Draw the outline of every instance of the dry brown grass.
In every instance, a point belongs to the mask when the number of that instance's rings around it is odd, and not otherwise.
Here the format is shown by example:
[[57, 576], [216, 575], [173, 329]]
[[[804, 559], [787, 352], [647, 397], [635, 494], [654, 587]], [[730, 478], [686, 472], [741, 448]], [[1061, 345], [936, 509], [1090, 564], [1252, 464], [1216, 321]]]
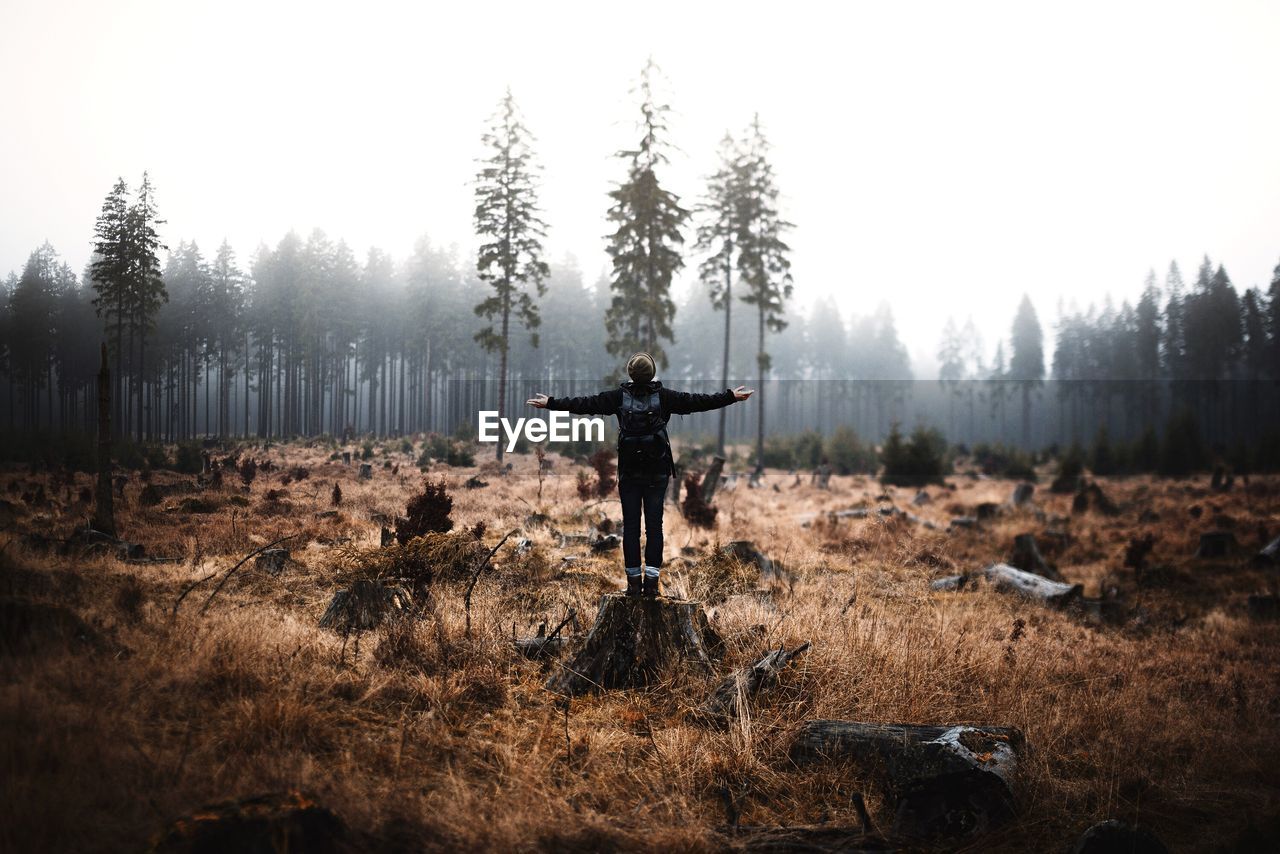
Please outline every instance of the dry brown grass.
[[[181, 563], [146, 565], [34, 554], [11, 532], [0, 534], [0, 596], [64, 608], [93, 629], [91, 644], [51, 632], [32, 650], [0, 653], [0, 850], [136, 850], [173, 819], [207, 803], [289, 788], [307, 790], [345, 819], [358, 849], [713, 850], [723, 847], [724, 791], [733, 793], [745, 824], [858, 823], [849, 795], [863, 791], [881, 827], [890, 824], [876, 786], [850, 768], [793, 767], [786, 752], [799, 723], [811, 717], [918, 723], [986, 723], [1021, 727], [1030, 747], [1019, 781], [1020, 819], [976, 843], [975, 850], [1059, 850], [1093, 821], [1115, 817], [1146, 823], [1177, 850], [1231, 850], [1250, 832], [1275, 835], [1280, 819], [1280, 750], [1273, 737], [1280, 711], [1280, 627], [1247, 621], [1242, 601], [1276, 581], [1261, 569], [1190, 559], [1199, 532], [1228, 523], [1249, 552], [1280, 529], [1280, 483], [1247, 493], [1211, 494], [1201, 482], [1136, 479], [1102, 483], [1125, 511], [1117, 518], [1070, 517], [1070, 496], [1036, 495], [1045, 517], [1018, 510], [975, 532], [930, 531], [901, 517], [829, 521], [826, 511], [882, 504], [878, 483], [836, 476], [827, 492], [774, 473], [764, 489], [724, 491], [716, 530], [695, 529], [668, 510], [667, 545], [671, 585], [702, 595], [724, 594], [712, 617], [727, 644], [726, 669], [749, 661], [768, 645], [814, 643], [744, 720], [723, 731], [700, 727], [691, 713], [717, 680], [686, 673], [650, 690], [575, 700], [566, 715], [541, 688], [548, 666], [518, 657], [509, 642], [576, 609], [585, 632], [600, 593], [622, 584], [620, 555], [592, 555], [585, 545], [560, 550], [558, 534], [585, 533], [602, 512], [618, 519], [617, 498], [584, 507], [570, 463], [559, 459], [538, 507], [534, 458], [517, 458], [510, 476], [487, 470], [488, 489], [461, 488], [476, 469], [446, 469], [457, 532], [485, 523], [485, 550], [537, 510], [551, 521], [523, 529], [533, 549], [505, 545], [475, 589], [470, 638], [461, 612], [466, 573], [444, 572], [418, 602], [418, 621], [394, 621], [363, 639], [359, 658], [341, 657], [342, 637], [315, 624], [345, 573], [392, 572], [415, 552], [372, 558], [380, 536], [373, 514], [399, 515], [421, 480], [403, 458], [401, 475], [375, 465], [372, 482], [302, 446], [253, 453], [278, 465], [258, 474], [246, 507], [234, 477], [199, 515], [182, 510], [180, 496], [143, 508], [136, 478], [127, 490], [119, 524], [126, 537]], [[986, 590], [936, 594], [928, 580], [1007, 556], [1017, 532], [1066, 529], [1070, 541], [1045, 555], [1092, 596], [1116, 586], [1138, 619], [1107, 628]], [[294, 562], [277, 578], [243, 566], [201, 616], [207, 583], [172, 613], [182, 587], [289, 533]], [[913, 491], [897, 491], [897, 504], [945, 527], [949, 510], [1008, 498], [1012, 483], [957, 477], [924, 508], [908, 507]], [[717, 542], [752, 539], [787, 567], [789, 580], [762, 586], [711, 555]], [[18, 518], [16, 530], [61, 531], [87, 515], [74, 485]], [[1139, 587], [1120, 563], [1130, 536], [1154, 532], [1157, 586]], [[297, 464], [312, 472], [276, 502], [263, 498]], [[44, 481], [44, 475], [0, 473], [0, 491]], [[322, 519], [333, 481], [345, 495], [339, 514]], [[1137, 522], [1144, 508], [1159, 513], [1159, 521]]]

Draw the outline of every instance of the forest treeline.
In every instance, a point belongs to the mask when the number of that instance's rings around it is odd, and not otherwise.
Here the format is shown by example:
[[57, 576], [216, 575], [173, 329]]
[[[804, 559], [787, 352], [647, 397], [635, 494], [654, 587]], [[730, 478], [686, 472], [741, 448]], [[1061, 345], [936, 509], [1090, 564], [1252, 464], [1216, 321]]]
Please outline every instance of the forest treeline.
[[[242, 259], [226, 241], [211, 252], [181, 238], [166, 246], [154, 187], [146, 175], [132, 192], [123, 178], [107, 193], [92, 236], [92, 259], [78, 275], [47, 242], [4, 280], [0, 301], [0, 405], [11, 434], [93, 430], [100, 342], [108, 343], [113, 381], [113, 428], [118, 436], [166, 443], [207, 436], [272, 438], [456, 431], [484, 407], [516, 412], [530, 393], [582, 393], [618, 379], [618, 365], [635, 349], [654, 353], [669, 384], [706, 391], [746, 381], [760, 389], [755, 405], [692, 417], [682, 433], [716, 442], [755, 440], [755, 459], [763, 458], [765, 435], [825, 434], [842, 425], [874, 445], [896, 424], [938, 426], [953, 443], [995, 443], [1028, 449], [1092, 440], [1101, 428], [1113, 440], [1132, 441], [1184, 411], [1193, 412], [1207, 441], [1219, 446], [1258, 442], [1280, 418], [1280, 265], [1267, 289], [1237, 290], [1223, 266], [1205, 258], [1191, 283], [1173, 263], [1161, 282], [1152, 271], [1136, 299], [1079, 309], [1059, 306], [1059, 322], [1048, 341], [1030, 297], [1016, 306], [1008, 332], [988, 347], [972, 318], [939, 331], [939, 379], [916, 382], [887, 304], [863, 316], [845, 317], [832, 297], [816, 300], [806, 315], [793, 310], [787, 231], [765, 134], [759, 117], [721, 143], [717, 169], [691, 204], [662, 184], [670, 144], [652, 62], [641, 73], [637, 144], [617, 153], [622, 175], [604, 207], [611, 271], [588, 282], [572, 258], [546, 258], [535, 143], [509, 91], [482, 135], [473, 227], [482, 244], [474, 257], [421, 238], [408, 258], [396, 259], [376, 248], [359, 258], [347, 244], [318, 230], [304, 236], [292, 233]], [[672, 284], [688, 265], [699, 283], [678, 300]]]

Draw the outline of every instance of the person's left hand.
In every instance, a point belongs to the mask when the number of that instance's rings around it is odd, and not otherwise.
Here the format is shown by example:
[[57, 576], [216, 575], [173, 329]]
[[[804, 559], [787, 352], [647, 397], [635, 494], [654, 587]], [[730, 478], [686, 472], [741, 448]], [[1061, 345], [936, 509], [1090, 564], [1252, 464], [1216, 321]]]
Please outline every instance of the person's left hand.
[[528, 405], [538, 408], [546, 408], [549, 399], [547, 395], [539, 393], [527, 400], [527, 405]]
[[736, 401], [743, 401], [749, 398], [754, 393], [754, 389], [748, 389], [744, 386], [739, 386], [732, 390]]

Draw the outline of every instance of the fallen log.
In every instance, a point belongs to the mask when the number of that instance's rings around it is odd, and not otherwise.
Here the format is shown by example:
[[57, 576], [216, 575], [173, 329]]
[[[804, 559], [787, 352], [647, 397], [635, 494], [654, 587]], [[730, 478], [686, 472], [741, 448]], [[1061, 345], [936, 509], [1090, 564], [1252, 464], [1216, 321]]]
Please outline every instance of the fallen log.
[[722, 653], [723, 643], [709, 623], [700, 602], [662, 597], [628, 597], [618, 592], [602, 595], [595, 622], [579, 652], [548, 679], [545, 687], [552, 692], [571, 697], [602, 690], [642, 687], [655, 681], [666, 671], [678, 665], [690, 663], [708, 672], [713, 671], [713, 662]]
[[566, 638], [559, 636], [539, 637], [519, 638], [514, 641], [514, 647], [521, 654], [528, 658], [536, 660], [546, 658], [555, 657], [561, 654], [566, 642]]
[[740, 826], [732, 829], [730, 851], [739, 850], [754, 854], [861, 854], [900, 851], [901, 848], [862, 828], [823, 824], [810, 825], [792, 825], [776, 827]]
[[716, 687], [701, 708], [700, 713], [710, 720], [723, 721], [737, 717], [744, 711], [744, 706], [762, 690], [775, 682], [783, 669], [797, 656], [807, 651], [811, 645], [807, 641], [789, 652], [783, 647], [768, 651], [752, 664], [735, 671]]
[[1280, 535], [1265, 546], [1254, 558], [1255, 563], [1271, 565], [1280, 563]]
[[256, 852], [279, 851], [314, 852], [322, 854], [344, 850], [345, 825], [340, 817], [330, 810], [317, 804], [310, 795], [293, 791], [225, 802], [202, 807], [191, 815], [178, 819], [155, 839], [150, 850], [159, 854], [195, 854], [199, 852], [226, 851]]
[[988, 565], [980, 573], [998, 590], [1018, 593], [1027, 598], [1040, 601], [1048, 605], [1059, 607], [1079, 598], [1083, 590], [1083, 585], [1054, 581], [1003, 563]]
[[1008, 562], [1012, 566], [1041, 576], [1056, 581], [1063, 580], [1057, 569], [1045, 560], [1038, 549], [1034, 533], [1023, 533], [1015, 536], [1013, 550]]
[[826, 760], [851, 761], [880, 777], [895, 814], [892, 835], [911, 837], [972, 837], [1005, 821], [1015, 813], [1013, 781], [1024, 737], [1016, 728], [977, 726], [928, 726], [905, 724], [881, 724], [834, 720], [812, 720], [805, 723], [791, 749], [792, 760], [800, 764]]

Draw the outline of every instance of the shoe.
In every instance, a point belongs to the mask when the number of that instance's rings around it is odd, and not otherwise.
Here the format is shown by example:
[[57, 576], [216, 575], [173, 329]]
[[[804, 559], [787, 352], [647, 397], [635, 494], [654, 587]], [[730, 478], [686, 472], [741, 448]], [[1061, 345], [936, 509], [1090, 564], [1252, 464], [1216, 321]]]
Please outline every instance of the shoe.
[[638, 574], [627, 576], [627, 582], [626, 595], [630, 597], [639, 597], [642, 593], [642, 576]]
[[642, 586], [642, 594], [646, 597], [655, 597], [659, 595], [659, 576], [653, 576], [645, 575]]

